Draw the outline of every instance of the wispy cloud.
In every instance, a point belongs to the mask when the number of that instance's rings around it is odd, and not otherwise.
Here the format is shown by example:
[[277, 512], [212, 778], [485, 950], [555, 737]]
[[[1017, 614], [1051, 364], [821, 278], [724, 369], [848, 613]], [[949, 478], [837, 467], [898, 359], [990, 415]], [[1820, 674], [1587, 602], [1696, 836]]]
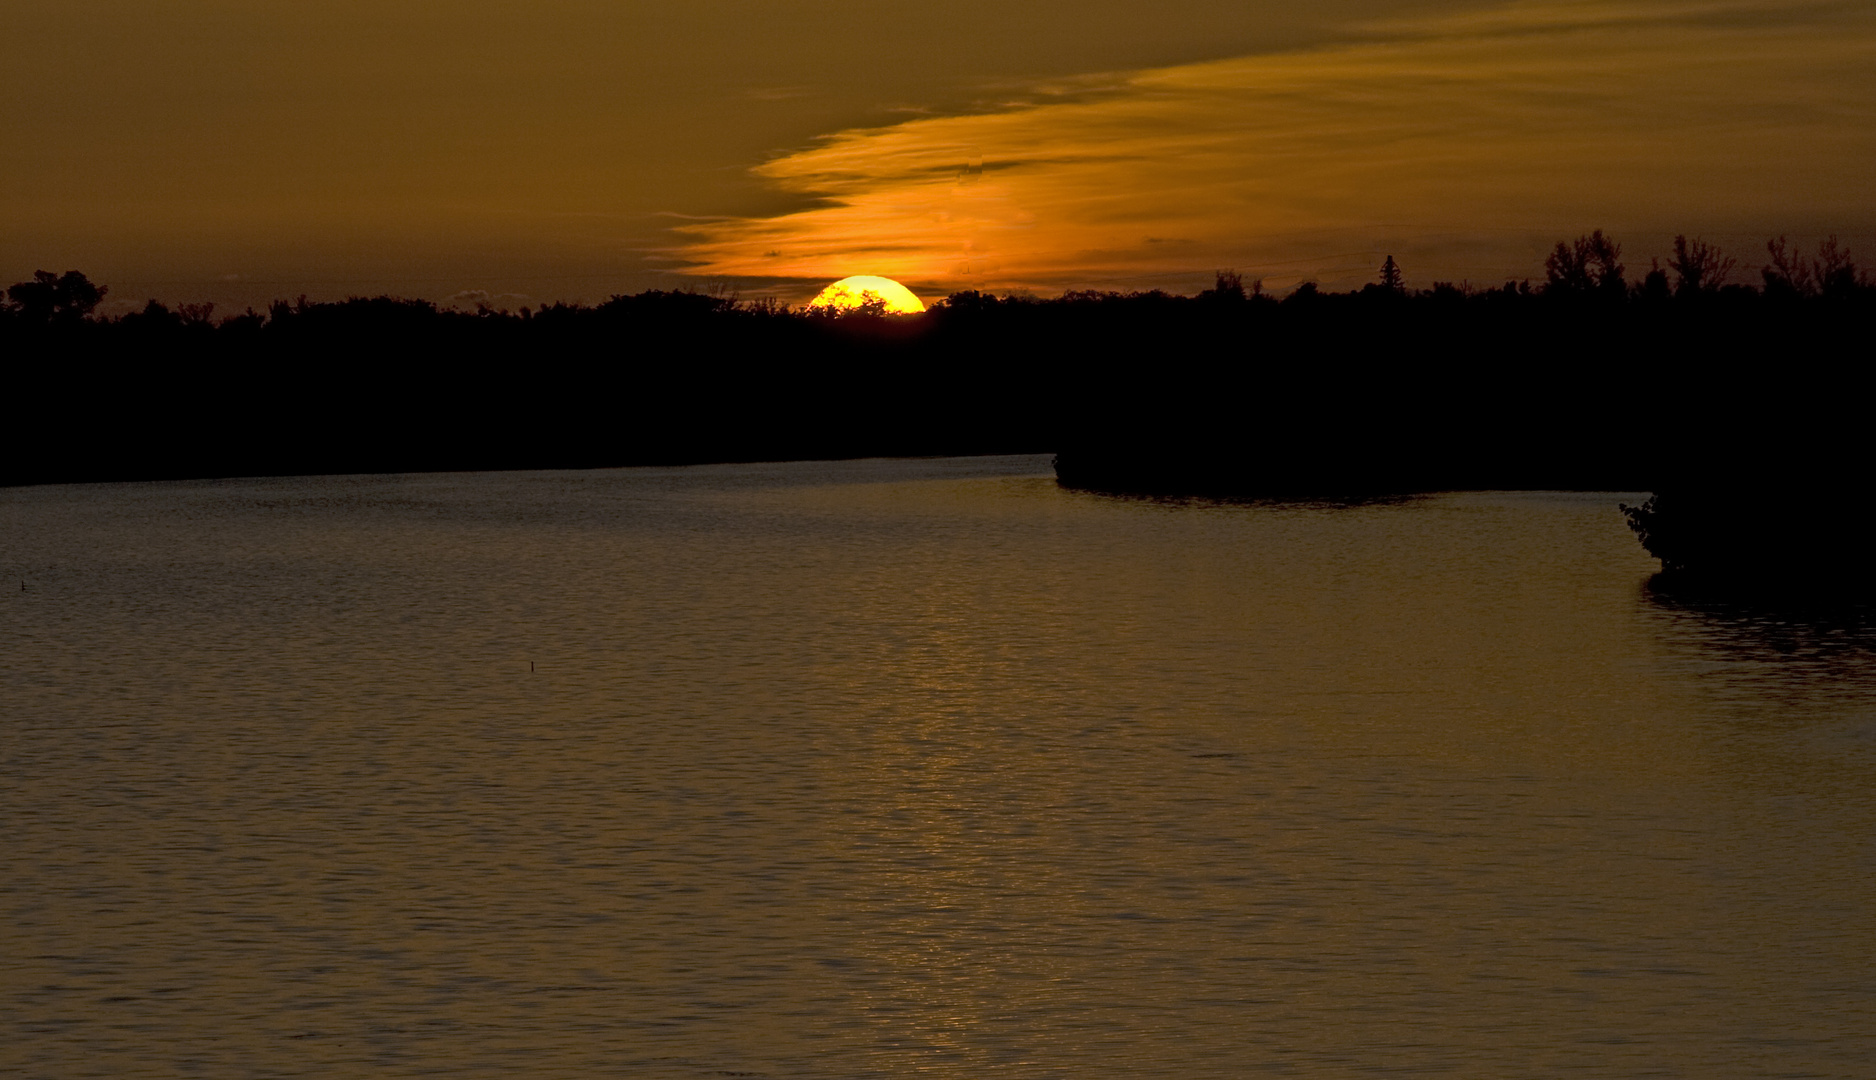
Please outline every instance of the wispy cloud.
[[1397, 253], [1418, 276], [1483, 280], [1532, 272], [1548, 240], [1599, 226], [1647, 236], [1674, 231], [1750, 234], [1870, 231], [1876, 213], [1876, 14], [1864, 3], [1610, 3], [1603, 0], [1532, 0], [1458, 18], [1375, 27], [1367, 39], [1326, 49], [1177, 66], [1101, 81], [1102, 92], [837, 134], [755, 170], [775, 186], [815, 202], [790, 214], [683, 225], [691, 273], [823, 282], [850, 273], [884, 273], [934, 290], [1179, 283], [1226, 265], [1283, 281], [1345, 282], [1368, 274], [1381, 253]]

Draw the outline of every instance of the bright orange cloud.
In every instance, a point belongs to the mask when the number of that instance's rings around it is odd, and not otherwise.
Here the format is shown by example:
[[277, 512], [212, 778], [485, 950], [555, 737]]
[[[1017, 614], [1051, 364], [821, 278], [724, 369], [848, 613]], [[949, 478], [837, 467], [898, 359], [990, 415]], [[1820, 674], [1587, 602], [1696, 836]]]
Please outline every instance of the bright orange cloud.
[[1182, 286], [1229, 266], [1280, 285], [1311, 278], [1338, 285], [1366, 278], [1385, 253], [1397, 254], [1414, 277], [1489, 281], [1535, 273], [1550, 241], [1601, 226], [1629, 238], [1631, 256], [1676, 230], [1724, 238], [1744, 254], [1770, 233], [1876, 233], [1876, 14], [1865, 4], [1728, 3], [1608, 3], [1601, 0], [1539, 0], [1466, 17], [1377, 29], [1372, 40], [1302, 53], [1248, 57], [1134, 73], [1104, 89], [985, 114], [914, 120], [890, 127], [846, 132], [757, 168], [762, 178], [818, 204], [793, 213], [688, 226], [683, 255], [696, 275], [824, 281], [863, 267], [923, 289]]

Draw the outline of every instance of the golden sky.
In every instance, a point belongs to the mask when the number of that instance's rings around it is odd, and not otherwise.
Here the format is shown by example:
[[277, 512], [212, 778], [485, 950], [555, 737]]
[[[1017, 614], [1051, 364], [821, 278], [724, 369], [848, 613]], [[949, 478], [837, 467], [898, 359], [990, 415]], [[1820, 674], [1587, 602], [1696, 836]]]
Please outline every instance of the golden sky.
[[690, 226], [699, 271], [728, 276], [824, 277], [841, 267], [865, 265], [931, 289], [1198, 286], [1209, 268], [1235, 267], [1276, 284], [1361, 282], [1391, 252], [1420, 276], [1488, 283], [1535, 273], [1553, 240], [1601, 226], [1630, 239], [1630, 263], [1678, 229], [1726, 240], [1750, 262], [1769, 233], [1867, 232], [1876, 214], [1876, 36], [1870, 6], [1539, 1], [1374, 28], [1374, 40], [1146, 70], [1021, 107], [848, 132], [761, 165], [758, 174], [783, 189], [824, 200], [794, 213]]
[[1717, 239], [1751, 263], [1765, 235], [1839, 232], [1866, 249], [1876, 240], [1876, 8], [1866, 3], [1361, 0], [1307, 6], [1270, 3], [952, 0], [916, 4], [733, 0], [675, 5], [603, 0], [390, 0], [258, 5], [230, 0], [106, 0], [90, 5], [10, 5], [0, 16], [0, 278], [77, 267], [117, 286], [113, 298], [257, 302], [273, 295], [371, 293], [576, 298], [719, 278], [800, 300], [847, 273], [895, 275], [930, 297], [959, 288], [1196, 288], [1225, 266], [1280, 287], [1304, 279], [1353, 284], [1392, 252], [1415, 282], [1536, 275], [1553, 240], [1601, 226], [1627, 239], [1632, 267], [1680, 230]]

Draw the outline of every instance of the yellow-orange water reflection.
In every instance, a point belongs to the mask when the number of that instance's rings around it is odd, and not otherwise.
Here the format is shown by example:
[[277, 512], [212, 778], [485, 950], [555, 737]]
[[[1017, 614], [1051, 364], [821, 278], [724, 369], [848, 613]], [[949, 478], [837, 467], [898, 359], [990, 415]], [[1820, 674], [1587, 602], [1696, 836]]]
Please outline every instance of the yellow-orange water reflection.
[[40, 488], [4, 491], [4, 572], [29, 586], [0, 596], [8, 771], [0, 1041], [9, 1064], [36, 1075], [196, 1073], [881, 1076], [1297, 1074], [1857, 1076], [1876, 1047], [1859, 1013], [1876, 946], [1866, 847], [1876, 802], [1876, 633], [1662, 603], [1609, 495], [1450, 495], [1376, 506], [1162, 504], [1065, 493], [1046, 477], [1046, 458]]

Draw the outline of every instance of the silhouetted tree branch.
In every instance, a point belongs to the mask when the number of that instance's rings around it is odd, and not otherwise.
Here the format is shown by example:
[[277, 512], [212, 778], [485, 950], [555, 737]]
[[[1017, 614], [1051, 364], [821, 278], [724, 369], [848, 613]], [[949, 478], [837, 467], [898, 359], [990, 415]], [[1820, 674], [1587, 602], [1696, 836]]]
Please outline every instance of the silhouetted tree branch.
[[1559, 242], [1546, 260], [1546, 292], [1562, 294], [1585, 294], [1596, 293], [1619, 299], [1626, 295], [1624, 268], [1620, 261], [1621, 246], [1599, 229], [1570, 243]]
[[1725, 255], [1716, 247], [1699, 238], [1689, 240], [1684, 234], [1674, 237], [1674, 252], [1668, 262], [1668, 267], [1675, 275], [1674, 292], [1677, 297], [1717, 291], [1727, 283], [1736, 264], [1734, 257]]

